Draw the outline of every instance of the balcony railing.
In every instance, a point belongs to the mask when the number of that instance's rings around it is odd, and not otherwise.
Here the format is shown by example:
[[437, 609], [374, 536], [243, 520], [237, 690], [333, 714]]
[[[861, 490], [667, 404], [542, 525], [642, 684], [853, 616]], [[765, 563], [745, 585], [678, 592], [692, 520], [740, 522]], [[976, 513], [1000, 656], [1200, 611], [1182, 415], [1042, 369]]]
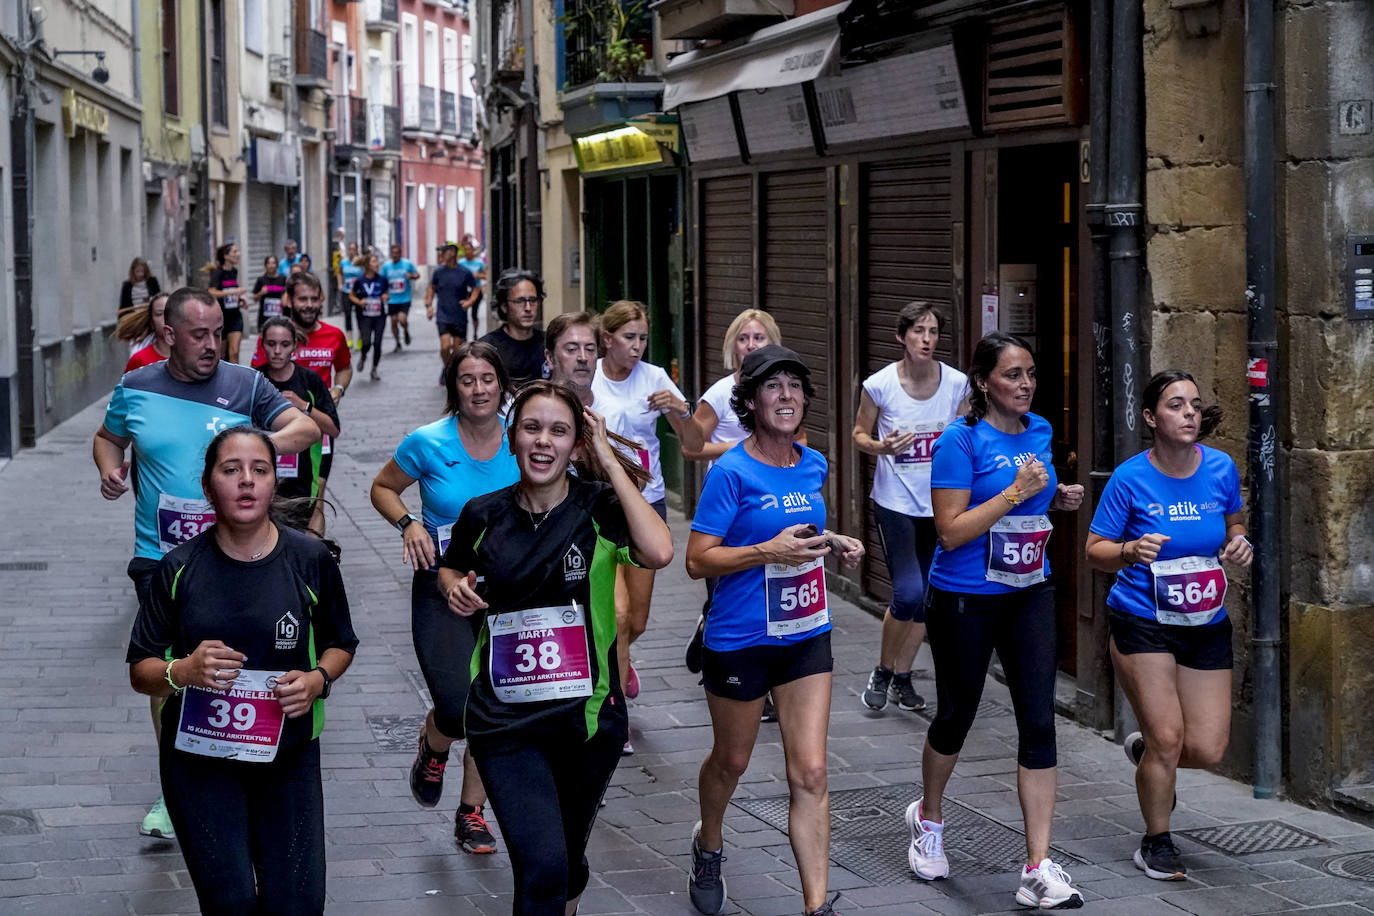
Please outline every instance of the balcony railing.
[[440, 103], [439, 107], [440, 113], [441, 129], [444, 133], [453, 134], [458, 133], [458, 115], [456, 105], [456, 97], [454, 93], [442, 89], [439, 94]]
[[404, 84], [402, 93], [403, 115], [403, 122], [404, 128], [418, 130], [421, 126], [420, 115], [419, 86], [415, 84]]
[[436, 87], [428, 86], [418, 86], [420, 129], [428, 131], [437, 131], [439, 127]]
[[299, 30], [296, 34], [296, 75], [310, 80], [317, 80], [327, 85], [329, 81], [329, 62], [328, 39], [323, 33], [312, 30]]
[[459, 134], [465, 137], [471, 137], [475, 132], [475, 101], [473, 97], [464, 95], [459, 97]]
[[373, 29], [390, 30], [397, 27], [399, 23], [398, 8], [398, 0], [366, 0], [365, 15], [367, 27]]
[[[611, 69], [607, 54], [608, 37], [605, 33], [609, 25], [600, 14], [600, 5], [592, 0], [565, 0], [565, 16], [569, 26], [559, 27], [558, 38], [564, 42], [565, 54], [562, 84], [565, 90], [596, 82], [628, 80], [620, 76], [610, 76], [605, 72]], [[643, 47], [647, 57], [652, 58], [653, 17], [645, 7], [634, 13], [624, 32], [624, 38]]]
[[401, 111], [396, 106], [373, 104], [368, 107], [367, 133], [369, 150], [373, 152], [401, 152]]
[[365, 99], [349, 96], [345, 105], [342, 100], [337, 100], [334, 107], [338, 120], [336, 124], [336, 143], [359, 147], [366, 147], [368, 138], [367, 105]]

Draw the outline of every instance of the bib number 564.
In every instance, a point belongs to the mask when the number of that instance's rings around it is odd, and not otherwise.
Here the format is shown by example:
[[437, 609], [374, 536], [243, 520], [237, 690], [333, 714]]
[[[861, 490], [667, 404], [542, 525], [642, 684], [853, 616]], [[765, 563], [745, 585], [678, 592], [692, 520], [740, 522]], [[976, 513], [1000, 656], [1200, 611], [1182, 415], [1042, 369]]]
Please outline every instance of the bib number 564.
[[797, 608], [805, 609], [821, 602], [820, 584], [815, 580], [793, 587], [785, 587], [781, 589], [779, 599], [780, 609], [785, 612], [789, 612]]
[[1028, 540], [1018, 543], [1010, 540], [1003, 543], [1003, 559], [1008, 565], [1017, 566], [1033, 566], [1039, 563], [1042, 557], [1045, 544], [1045, 540]]
[[1216, 598], [1218, 594], [1217, 582], [1213, 579], [1209, 579], [1205, 585], [1196, 581], [1191, 581], [1184, 584], [1171, 583], [1166, 586], [1166, 596], [1169, 604], [1175, 606], [1195, 606], [1204, 601], [1210, 601]]

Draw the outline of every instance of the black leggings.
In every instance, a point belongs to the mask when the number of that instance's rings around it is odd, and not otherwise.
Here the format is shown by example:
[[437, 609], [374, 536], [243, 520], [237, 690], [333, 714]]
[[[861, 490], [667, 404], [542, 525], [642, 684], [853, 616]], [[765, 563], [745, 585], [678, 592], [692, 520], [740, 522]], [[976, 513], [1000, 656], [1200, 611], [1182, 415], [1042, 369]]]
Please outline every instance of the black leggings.
[[463, 717], [471, 678], [470, 661], [477, 639], [472, 617], [464, 618], [450, 611], [438, 588], [437, 572], [418, 570], [413, 575], [411, 599], [413, 643], [419, 663], [433, 702], [434, 723], [442, 734], [454, 740], [463, 739], [465, 732]]
[[1046, 769], [1056, 765], [1054, 693], [1057, 663], [1057, 626], [1053, 587], [1046, 583], [1008, 594], [991, 596], [951, 593], [930, 585], [927, 596], [927, 630], [936, 675], [938, 712], [926, 735], [932, 749], [945, 756], [959, 753], [976, 716], [994, 647], [1002, 664], [1013, 703], [1018, 729], [1018, 764], [1028, 769]]
[[374, 369], [380, 362], [384, 336], [387, 323], [386, 315], [376, 316], [367, 316], [359, 309], [358, 316], [361, 344], [361, 365], [366, 363], [369, 348], [375, 349], [374, 362]]
[[561, 736], [531, 737], [532, 743], [516, 748], [484, 749], [479, 742], [468, 742], [511, 857], [515, 888], [512, 916], [563, 916], [567, 901], [581, 895], [591, 876], [585, 853], [601, 800], [620, 759], [625, 736], [606, 729], [585, 743], [570, 741]]
[[306, 748], [268, 763], [250, 763], [199, 756], [172, 749], [176, 724], [165, 725], [160, 771], [165, 800], [203, 915], [323, 914], [325, 902], [325, 844], [319, 742], [313, 739]]

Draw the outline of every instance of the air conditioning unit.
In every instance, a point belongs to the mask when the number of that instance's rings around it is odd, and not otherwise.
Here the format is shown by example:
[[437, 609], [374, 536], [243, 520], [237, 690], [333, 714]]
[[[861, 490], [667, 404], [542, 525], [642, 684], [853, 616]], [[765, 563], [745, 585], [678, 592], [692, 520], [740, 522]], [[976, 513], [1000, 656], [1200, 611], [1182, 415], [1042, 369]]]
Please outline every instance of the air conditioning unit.
[[292, 69], [292, 61], [290, 55], [280, 54], [273, 54], [268, 57], [269, 82], [290, 84], [293, 78]]

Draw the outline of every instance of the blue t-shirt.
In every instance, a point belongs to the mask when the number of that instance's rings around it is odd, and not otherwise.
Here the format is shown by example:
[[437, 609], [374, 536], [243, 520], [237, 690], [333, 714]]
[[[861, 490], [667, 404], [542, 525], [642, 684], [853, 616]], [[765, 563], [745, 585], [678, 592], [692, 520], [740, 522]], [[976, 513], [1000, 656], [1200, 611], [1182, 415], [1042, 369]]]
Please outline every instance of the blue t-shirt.
[[393, 305], [406, 304], [411, 302], [412, 291], [410, 275], [418, 272], [414, 264], [407, 259], [402, 258], [398, 261], [387, 261], [383, 263], [380, 269], [381, 276], [386, 280], [389, 294], [389, 303]]
[[419, 482], [422, 499], [422, 522], [435, 543], [438, 556], [448, 547], [447, 529], [441, 539], [439, 530], [453, 525], [468, 500], [513, 484], [519, 479], [518, 465], [504, 434], [501, 445], [493, 457], [485, 461], [474, 460], [463, 445], [456, 416], [447, 416], [413, 431], [404, 438], [395, 451], [394, 459], [402, 471]]
[[[819, 532], [826, 527], [826, 511], [822, 492], [829, 472], [825, 456], [813, 449], [798, 445], [799, 462], [791, 468], [781, 468], [756, 460], [739, 442], [718, 458], [706, 477], [691, 530], [722, 538], [724, 547], [748, 546], [773, 539], [785, 528], [800, 524], [814, 524]], [[759, 566], [721, 577], [714, 591], [704, 633], [704, 645], [714, 651], [732, 651], [759, 645], [780, 645], [798, 642], [830, 630], [830, 623], [803, 632], [777, 636], [768, 636], [768, 583], [765, 567]]]
[[280, 276], [288, 276], [292, 267], [299, 262], [302, 256], [303, 252], [299, 252], [293, 257], [288, 257], [284, 256], [279, 259], [279, 267], [278, 272]]
[[[1215, 557], [1226, 542], [1225, 516], [1242, 510], [1239, 471], [1228, 454], [1200, 444], [1201, 461], [1198, 469], [1188, 478], [1177, 478], [1164, 474], [1149, 461], [1148, 451], [1137, 454], [1117, 467], [1106, 484], [1089, 530], [1093, 533], [1112, 540], [1132, 541], [1147, 533], [1158, 533], [1171, 537], [1161, 546], [1158, 561], [1194, 556]], [[1120, 570], [1106, 601], [1109, 608], [1155, 620], [1155, 601], [1150, 564], [1137, 563]], [[1225, 618], [1225, 609], [1213, 619], [1213, 623]]]
[[461, 304], [470, 296], [478, 284], [472, 273], [463, 266], [445, 267], [441, 266], [434, 271], [430, 280], [430, 286], [435, 290], [437, 322], [445, 324], [465, 324], [466, 314]]
[[363, 314], [373, 318], [381, 314], [381, 298], [386, 291], [386, 282], [379, 274], [370, 278], [363, 276], [358, 277], [352, 282], [351, 293], [360, 299], [364, 300], [364, 304], [358, 307], [363, 309]]
[[355, 280], [364, 275], [364, 269], [358, 266], [348, 259], [343, 259], [340, 264], [340, 270], [344, 291], [351, 291]]
[[[955, 420], [937, 439], [932, 451], [931, 489], [970, 490], [969, 507], [975, 507], [995, 497], [1012, 484], [1019, 467], [1030, 460], [1039, 459], [1048, 471], [1048, 485], [1036, 495], [1009, 509], [1005, 517], [1046, 515], [1056, 493], [1057, 479], [1051, 455], [1052, 431], [1047, 421], [1029, 412], [1022, 433], [1009, 436], [982, 420], [971, 426], [962, 419]], [[958, 548], [948, 551], [937, 545], [929, 576], [931, 584], [946, 591], [964, 594], [995, 595], [1017, 591], [1017, 587], [986, 579], [988, 568], [989, 535], [985, 533]], [[1051, 574], [1046, 550], [1042, 561], [1045, 578]]]
[[214, 376], [203, 382], [185, 382], [172, 377], [164, 361], [126, 373], [115, 388], [105, 413], [104, 427], [116, 436], [130, 439], [135, 461], [135, 556], [157, 560], [174, 547], [199, 533], [213, 521], [201, 484], [206, 448], [215, 435], [225, 429], [246, 424], [269, 430], [279, 414], [290, 406], [266, 376], [250, 367], [220, 362]]
[[475, 276], [485, 270], [485, 263], [483, 259], [479, 257], [475, 257], [471, 259], [463, 258], [459, 258], [457, 263], [472, 273], [476, 281], [477, 288], [481, 288], [485, 282]]

